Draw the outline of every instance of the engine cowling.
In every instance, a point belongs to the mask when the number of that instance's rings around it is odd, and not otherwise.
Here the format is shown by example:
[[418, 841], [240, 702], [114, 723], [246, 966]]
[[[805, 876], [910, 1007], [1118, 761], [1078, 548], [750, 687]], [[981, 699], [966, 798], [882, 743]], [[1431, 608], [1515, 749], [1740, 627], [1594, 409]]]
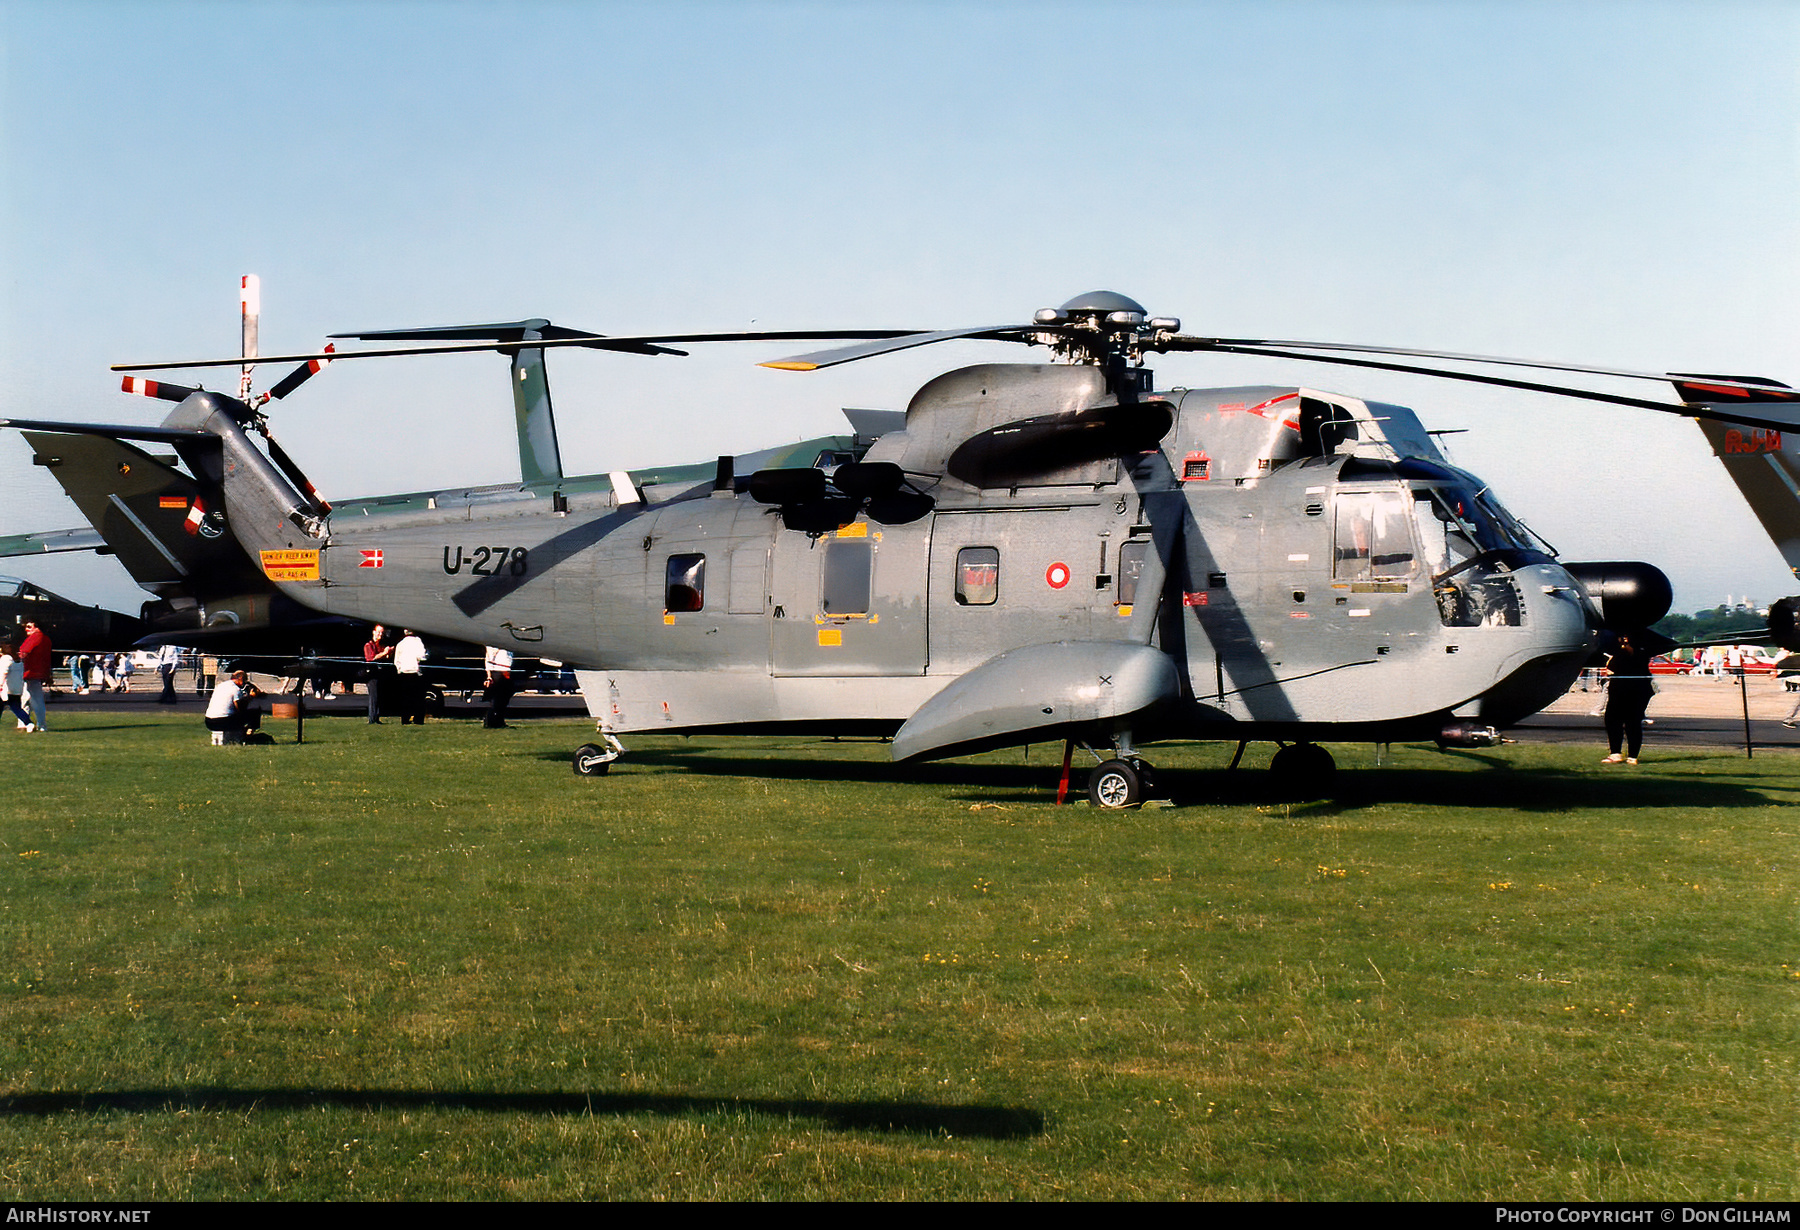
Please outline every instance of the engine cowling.
[[1641, 562], [1615, 562], [1567, 563], [1562, 565], [1583, 588], [1601, 617], [1603, 627], [1612, 631], [1628, 631], [1648, 628], [1666, 615], [1672, 604], [1672, 588], [1666, 575], [1653, 565]]
[[1769, 610], [1768, 628], [1772, 642], [1785, 650], [1800, 652], [1800, 596], [1790, 596], [1773, 603]]

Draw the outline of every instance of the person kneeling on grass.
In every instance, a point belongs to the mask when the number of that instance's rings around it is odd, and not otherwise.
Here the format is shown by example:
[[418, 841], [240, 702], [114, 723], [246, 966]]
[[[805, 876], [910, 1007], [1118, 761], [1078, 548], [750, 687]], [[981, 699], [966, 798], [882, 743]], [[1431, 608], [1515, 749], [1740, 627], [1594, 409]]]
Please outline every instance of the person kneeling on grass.
[[248, 681], [244, 670], [238, 670], [218, 683], [206, 710], [205, 725], [211, 733], [213, 745], [244, 742], [246, 733], [259, 731], [261, 714], [254, 701], [261, 693]]

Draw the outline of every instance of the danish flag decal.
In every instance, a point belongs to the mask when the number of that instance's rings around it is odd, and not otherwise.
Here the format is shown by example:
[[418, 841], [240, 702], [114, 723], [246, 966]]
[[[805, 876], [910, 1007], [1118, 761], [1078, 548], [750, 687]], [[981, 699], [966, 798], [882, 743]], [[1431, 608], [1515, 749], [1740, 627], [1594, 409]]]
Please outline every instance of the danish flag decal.
[[383, 549], [360, 549], [361, 558], [358, 568], [382, 568], [384, 564]]

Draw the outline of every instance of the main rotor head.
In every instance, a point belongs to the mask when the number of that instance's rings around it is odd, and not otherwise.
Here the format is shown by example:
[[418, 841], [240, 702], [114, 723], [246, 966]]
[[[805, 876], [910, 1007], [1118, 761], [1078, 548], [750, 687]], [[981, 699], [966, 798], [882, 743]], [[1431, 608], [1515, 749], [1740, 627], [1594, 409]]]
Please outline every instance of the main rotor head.
[[1044, 329], [1033, 333], [1032, 342], [1050, 346], [1059, 357], [1071, 362], [1105, 364], [1110, 360], [1132, 366], [1141, 366], [1145, 349], [1156, 349], [1180, 332], [1179, 318], [1149, 317], [1146, 309], [1133, 299], [1115, 292], [1100, 290], [1076, 296], [1059, 307], [1038, 309], [1032, 323]]

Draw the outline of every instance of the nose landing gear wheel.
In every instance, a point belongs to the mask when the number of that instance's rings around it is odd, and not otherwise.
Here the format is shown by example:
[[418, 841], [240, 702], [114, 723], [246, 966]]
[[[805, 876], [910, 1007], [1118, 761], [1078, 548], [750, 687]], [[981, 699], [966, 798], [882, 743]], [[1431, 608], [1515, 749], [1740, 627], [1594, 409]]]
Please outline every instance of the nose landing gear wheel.
[[1145, 772], [1141, 767], [1122, 760], [1109, 760], [1096, 767], [1088, 778], [1088, 796], [1093, 807], [1104, 809], [1123, 809], [1139, 805], [1143, 800]]

